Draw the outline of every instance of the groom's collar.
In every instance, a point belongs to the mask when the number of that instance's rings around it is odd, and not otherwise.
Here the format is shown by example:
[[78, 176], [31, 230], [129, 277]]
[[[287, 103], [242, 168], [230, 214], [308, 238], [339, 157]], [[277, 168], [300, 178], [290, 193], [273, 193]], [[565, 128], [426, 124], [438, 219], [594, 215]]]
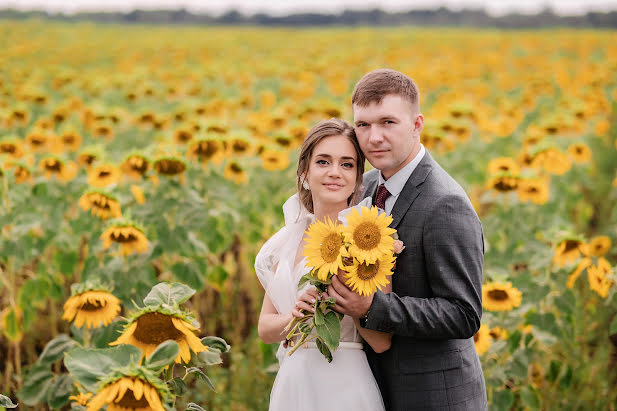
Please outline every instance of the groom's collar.
[[389, 193], [393, 196], [398, 196], [405, 186], [409, 178], [412, 174], [425, 155], [426, 151], [422, 144], [420, 150], [410, 163], [406, 165], [400, 170], [389, 178], [390, 179], [385, 180], [381, 172], [379, 172], [377, 186], [384, 184]]

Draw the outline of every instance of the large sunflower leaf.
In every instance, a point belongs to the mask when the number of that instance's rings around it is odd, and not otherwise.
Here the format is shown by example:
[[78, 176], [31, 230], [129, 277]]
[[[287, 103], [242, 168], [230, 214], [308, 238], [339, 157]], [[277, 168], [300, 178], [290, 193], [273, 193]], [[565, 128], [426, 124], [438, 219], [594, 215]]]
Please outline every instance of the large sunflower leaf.
[[168, 340], [158, 345], [158, 346], [152, 354], [146, 359], [145, 364], [147, 367], [153, 370], [157, 370], [166, 366], [173, 362], [180, 352], [179, 346], [177, 342], [172, 340]]
[[76, 381], [92, 392], [96, 392], [99, 379], [106, 376], [110, 372], [112, 368], [128, 365], [131, 361], [135, 362], [139, 360], [142, 354], [140, 349], [131, 345], [121, 345], [116, 347], [103, 349], [97, 349], [75, 348], [69, 351], [65, 355], [64, 364]]
[[329, 363], [332, 362], [333, 357], [331, 352], [327, 345], [325, 343], [321, 338], [316, 338], [316, 343], [318, 350], [322, 353]]
[[325, 323], [325, 317], [320, 304], [315, 307], [314, 320], [314, 324], [317, 326], [323, 326]]
[[201, 343], [206, 346], [210, 349], [215, 349], [222, 353], [228, 352], [230, 350], [231, 346], [222, 338], [214, 336], [206, 336], [201, 339]]
[[62, 374], [54, 379], [48, 391], [47, 396], [47, 403], [54, 409], [58, 409], [66, 405], [69, 401], [69, 397], [73, 391], [74, 383], [73, 379], [70, 375], [66, 374]]
[[181, 396], [185, 394], [187, 392], [188, 388], [186, 384], [182, 378], [177, 377], [167, 381], [167, 384], [169, 388], [172, 393], [173, 394], [177, 396]]
[[4, 395], [0, 394], [0, 407], [9, 408], [15, 408], [19, 405], [18, 404], [14, 404], [10, 398]]
[[200, 368], [196, 367], [193, 367], [186, 369], [186, 374], [192, 373], [196, 373], [209, 387], [212, 391], [217, 392], [213, 384], [209, 378]]
[[185, 408], [185, 411], [206, 411], [204, 408], [192, 402], [187, 404], [187, 408]]
[[181, 283], [159, 283], [153, 287], [143, 301], [146, 306], [157, 306], [162, 304], [171, 305], [180, 305], [189, 299], [195, 292], [195, 290]]
[[62, 358], [63, 354], [67, 351], [75, 346], [76, 342], [72, 339], [66, 334], [60, 334], [54, 338], [47, 343], [43, 351], [38, 359], [38, 363], [47, 365], [52, 363]]
[[318, 336], [322, 338], [330, 350], [333, 351], [338, 347], [340, 341], [341, 331], [341, 327], [339, 319], [335, 312], [329, 310], [324, 317], [324, 324], [317, 324], [316, 322], [315, 328]]
[[29, 371], [26, 377], [23, 385], [21, 389], [17, 394], [18, 398], [26, 405], [33, 406], [46, 400], [47, 392], [54, 376], [47, 365], [35, 364]]

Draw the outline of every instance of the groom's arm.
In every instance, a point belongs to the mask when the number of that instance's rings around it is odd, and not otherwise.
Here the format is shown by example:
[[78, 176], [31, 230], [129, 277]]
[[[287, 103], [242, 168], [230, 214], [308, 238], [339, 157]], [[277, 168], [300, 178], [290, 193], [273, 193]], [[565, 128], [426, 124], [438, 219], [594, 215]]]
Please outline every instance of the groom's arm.
[[423, 234], [423, 248], [428, 281], [433, 297], [427, 298], [400, 296], [395, 293], [385, 294], [378, 292], [374, 295], [365, 328], [416, 338], [439, 339], [445, 338], [452, 339], [470, 338], [479, 330], [482, 311], [482, 273], [484, 248], [481, 224], [467, 199], [459, 196], [451, 195], [442, 197], [437, 201], [425, 226]]

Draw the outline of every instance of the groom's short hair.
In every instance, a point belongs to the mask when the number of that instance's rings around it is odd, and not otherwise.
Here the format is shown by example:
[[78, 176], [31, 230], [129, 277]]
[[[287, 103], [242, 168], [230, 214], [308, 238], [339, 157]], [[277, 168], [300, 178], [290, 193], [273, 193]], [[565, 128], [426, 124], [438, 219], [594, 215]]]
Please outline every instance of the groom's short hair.
[[414, 112], [419, 112], [419, 91], [417, 86], [411, 78], [404, 74], [395, 70], [389, 69], [378, 69], [365, 74], [358, 82], [355, 86], [352, 96], [352, 105], [357, 105], [363, 107], [369, 106], [372, 103], [380, 104], [385, 96], [390, 95], [398, 95], [409, 102]]

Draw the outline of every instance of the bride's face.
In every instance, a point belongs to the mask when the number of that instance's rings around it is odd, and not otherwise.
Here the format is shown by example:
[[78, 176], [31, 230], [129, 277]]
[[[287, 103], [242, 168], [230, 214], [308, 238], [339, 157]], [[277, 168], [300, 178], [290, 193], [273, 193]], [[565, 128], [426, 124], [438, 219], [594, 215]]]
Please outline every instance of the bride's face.
[[324, 138], [316, 145], [312, 153], [306, 179], [310, 187], [314, 208], [325, 206], [329, 208], [333, 206], [340, 206], [342, 210], [347, 207], [347, 201], [354, 191], [356, 180], [357, 157], [354, 147], [349, 138], [343, 135], [337, 135]]

